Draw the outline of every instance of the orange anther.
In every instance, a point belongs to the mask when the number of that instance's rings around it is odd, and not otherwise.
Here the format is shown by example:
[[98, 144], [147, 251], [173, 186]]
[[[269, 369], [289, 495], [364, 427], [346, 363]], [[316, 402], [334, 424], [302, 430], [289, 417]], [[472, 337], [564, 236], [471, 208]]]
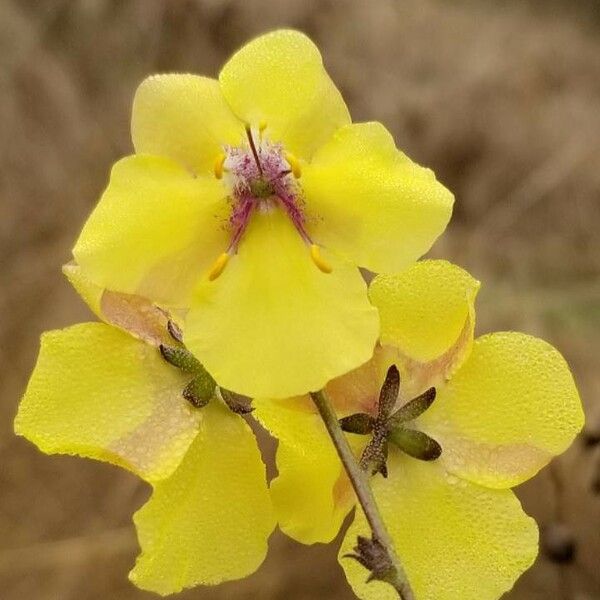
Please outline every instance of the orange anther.
[[285, 157], [290, 166], [290, 167], [295, 178], [301, 178], [301, 168], [300, 164], [298, 160], [294, 155], [290, 153], [286, 153]]
[[214, 173], [216, 178], [220, 180], [223, 176], [224, 168], [224, 163], [226, 159], [226, 155], [224, 153], [220, 153], [216, 159], [214, 165]]
[[213, 281], [221, 275], [225, 268], [229, 260], [230, 256], [228, 253], [224, 252], [219, 256], [213, 264], [209, 272], [208, 277], [209, 281]]
[[311, 257], [314, 263], [322, 272], [327, 274], [332, 272], [332, 267], [323, 259], [321, 255], [319, 246], [315, 244], [310, 244], [310, 251]]

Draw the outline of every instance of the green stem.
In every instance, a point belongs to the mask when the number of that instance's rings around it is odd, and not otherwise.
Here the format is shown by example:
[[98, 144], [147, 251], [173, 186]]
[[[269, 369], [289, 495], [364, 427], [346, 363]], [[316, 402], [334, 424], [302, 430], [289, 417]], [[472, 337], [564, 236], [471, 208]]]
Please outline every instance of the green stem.
[[360, 466], [339, 424], [337, 416], [332, 405], [325, 392], [321, 391], [311, 392], [311, 397], [319, 412], [344, 467], [352, 485], [372, 532], [373, 537], [384, 547], [394, 568], [394, 577], [391, 583], [398, 593], [401, 600], [415, 600], [414, 594], [411, 588], [404, 570], [395, 552], [392, 540], [384, 524], [369, 483], [367, 474]]

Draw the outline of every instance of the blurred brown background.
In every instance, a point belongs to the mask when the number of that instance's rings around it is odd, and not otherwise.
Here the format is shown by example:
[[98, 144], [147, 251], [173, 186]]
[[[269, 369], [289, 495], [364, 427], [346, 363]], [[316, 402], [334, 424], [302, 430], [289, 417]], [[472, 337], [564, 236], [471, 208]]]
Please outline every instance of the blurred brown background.
[[[0, 0], [0, 392], [0, 600], [140, 600], [153, 597], [132, 587], [125, 578], [137, 551], [129, 517], [149, 493], [146, 487], [119, 469], [75, 458], [44, 456], [12, 433], [12, 418], [37, 353], [39, 332], [90, 318], [59, 272], [80, 227], [101, 192], [112, 161], [130, 151], [128, 124], [132, 94], [142, 77], [156, 71], [190, 71], [215, 75], [226, 57], [249, 37], [280, 25], [296, 26], [311, 35], [320, 47], [331, 74], [344, 93], [356, 120], [381, 120], [394, 132], [399, 146], [418, 161], [432, 167], [458, 197], [453, 223], [433, 252], [460, 263], [485, 282], [478, 304], [479, 332], [510, 328], [544, 336], [559, 347], [573, 367], [587, 410], [589, 431], [600, 433], [600, 369], [598, 363], [600, 332], [600, 63], [600, 4], [596, 1], [317, 0]], [[600, 496], [592, 491], [594, 476], [600, 477], [600, 446], [585, 445], [583, 437], [553, 466], [518, 491], [527, 509], [543, 526], [562, 518], [576, 537], [577, 555], [573, 563], [559, 567], [543, 556], [506, 597], [515, 600], [592, 600], [600, 598]], [[259, 572], [246, 581], [186, 592], [180, 599], [352, 599], [336, 563], [334, 547], [302, 547], [275, 535], [270, 556]]]

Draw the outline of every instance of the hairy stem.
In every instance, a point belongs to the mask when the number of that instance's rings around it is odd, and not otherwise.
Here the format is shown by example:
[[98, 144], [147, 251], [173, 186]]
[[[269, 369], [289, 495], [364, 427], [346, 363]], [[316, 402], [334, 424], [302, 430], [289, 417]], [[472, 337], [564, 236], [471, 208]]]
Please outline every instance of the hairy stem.
[[416, 600], [413, 593], [404, 570], [395, 552], [391, 538], [385, 526], [378, 508], [370, 486], [367, 473], [360, 467], [339, 424], [337, 416], [330, 401], [323, 390], [310, 393], [312, 399], [318, 410], [330, 436], [352, 485], [372, 532], [372, 536], [384, 547], [394, 568], [394, 578], [390, 583], [397, 591], [401, 600]]

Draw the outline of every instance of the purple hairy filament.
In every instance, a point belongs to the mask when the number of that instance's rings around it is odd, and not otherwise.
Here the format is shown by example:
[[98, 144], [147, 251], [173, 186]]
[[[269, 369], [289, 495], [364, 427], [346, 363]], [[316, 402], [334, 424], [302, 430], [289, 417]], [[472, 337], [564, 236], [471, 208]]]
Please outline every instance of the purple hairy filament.
[[226, 267], [230, 257], [236, 253], [252, 216], [255, 210], [268, 211], [278, 206], [284, 210], [292, 222], [299, 235], [310, 250], [311, 259], [322, 272], [327, 273], [331, 272], [331, 268], [321, 257], [318, 245], [313, 242], [306, 230], [301, 188], [297, 180], [301, 174], [300, 165], [294, 156], [285, 152], [281, 144], [270, 142], [262, 136], [264, 126], [259, 129], [259, 144], [255, 143], [254, 135], [250, 127], [246, 127], [248, 145], [239, 147], [226, 147], [224, 154], [218, 157], [215, 163], [215, 177], [223, 179], [231, 191], [232, 212], [229, 220], [232, 234], [228, 249], [218, 257], [208, 274], [210, 281], [217, 279]]

